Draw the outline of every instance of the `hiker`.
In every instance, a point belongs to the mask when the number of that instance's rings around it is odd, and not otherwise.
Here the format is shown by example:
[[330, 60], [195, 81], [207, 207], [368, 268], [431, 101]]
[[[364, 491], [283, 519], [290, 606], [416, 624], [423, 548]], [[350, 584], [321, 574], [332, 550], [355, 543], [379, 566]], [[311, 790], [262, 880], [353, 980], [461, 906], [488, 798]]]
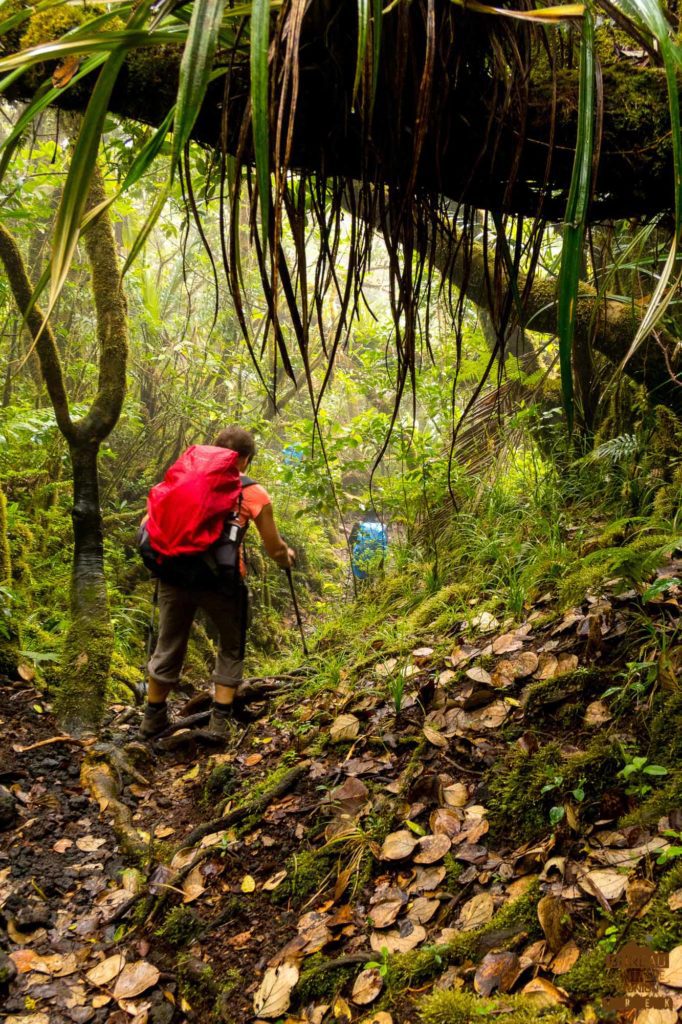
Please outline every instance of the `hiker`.
[[[148, 697], [140, 732], [145, 739], [154, 738], [170, 725], [166, 698], [179, 681], [194, 616], [200, 607], [209, 617], [218, 631], [219, 643], [213, 678], [215, 690], [208, 728], [213, 735], [227, 737], [231, 730], [232, 705], [242, 677], [248, 613], [248, 590], [244, 579], [246, 572], [242, 541], [249, 522], [254, 520], [267, 552], [281, 567], [288, 568], [294, 564], [296, 554], [281, 537], [275, 523], [270, 497], [263, 487], [244, 475], [256, 452], [255, 442], [251, 432], [236, 426], [221, 430], [211, 446], [194, 446], [174, 466], [178, 466], [189, 456], [191, 466], [206, 466], [204, 483], [213, 466], [228, 467], [216, 487], [225, 485], [230, 468], [235, 476], [233, 487], [237, 489], [236, 469], [241, 481], [241, 494], [227, 522], [218, 528], [227, 531], [202, 555], [184, 559], [191, 571], [183, 584], [181, 576], [172, 582], [162, 579], [164, 561], [159, 557], [159, 625], [156, 646], [148, 662]], [[221, 545], [229, 535], [234, 542], [235, 582], [230, 586], [227, 576], [213, 575], [206, 569], [213, 559], [221, 565]], [[171, 494], [176, 519], [182, 492], [178, 486]], [[167, 559], [172, 566], [182, 562], [182, 558]], [[223, 449], [236, 454], [236, 459], [230, 460]], [[200, 568], [204, 574], [191, 575]], [[169, 480], [172, 466], [163, 483]], [[141, 543], [141, 553], [147, 562]]]
[[368, 512], [362, 520], [354, 524], [349, 537], [349, 544], [351, 552], [351, 567], [353, 575], [357, 580], [364, 581], [368, 579], [372, 571], [383, 567], [385, 554], [388, 544], [388, 539], [386, 529], [374, 512]]

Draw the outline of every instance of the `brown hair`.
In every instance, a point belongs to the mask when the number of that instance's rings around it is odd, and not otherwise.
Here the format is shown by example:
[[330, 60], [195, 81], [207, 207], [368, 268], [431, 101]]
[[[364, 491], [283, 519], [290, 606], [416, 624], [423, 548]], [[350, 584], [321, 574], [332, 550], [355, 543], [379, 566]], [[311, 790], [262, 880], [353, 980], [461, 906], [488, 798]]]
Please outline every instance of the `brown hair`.
[[221, 447], [235, 451], [242, 456], [247, 456], [251, 459], [256, 455], [256, 447], [255, 440], [251, 432], [238, 426], [230, 426], [220, 431], [213, 442], [214, 446]]

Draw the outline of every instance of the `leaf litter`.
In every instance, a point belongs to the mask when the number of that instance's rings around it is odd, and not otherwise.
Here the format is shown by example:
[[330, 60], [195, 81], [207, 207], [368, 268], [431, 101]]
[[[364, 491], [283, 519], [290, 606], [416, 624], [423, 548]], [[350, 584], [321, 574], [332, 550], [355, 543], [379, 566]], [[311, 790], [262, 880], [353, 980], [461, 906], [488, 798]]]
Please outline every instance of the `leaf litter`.
[[[500, 910], [538, 885], [537, 928], [541, 938], [513, 948], [479, 948], [469, 972], [443, 965], [441, 973], [484, 998], [520, 992], [539, 1009], [571, 1004], [560, 982], [585, 955], [577, 924], [622, 909], [634, 920], [642, 920], [658, 896], [655, 863], [670, 846], [668, 818], [647, 829], [618, 828], [617, 815], [600, 822], [596, 807], [587, 821], [580, 800], [568, 793], [556, 793], [564, 823], [514, 850], [491, 834], [481, 774], [514, 743], [527, 758], [539, 748], [532, 715], [541, 702], [526, 704], [533, 687], [566, 679], [582, 667], [590, 637], [622, 637], [620, 624], [603, 599], [538, 627], [536, 616], [515, 629], [482, 612], [463, 625], [461, 644], [442, 650], [437, 643], [422, 643], [405, 659], [383, 658], [370, 669], [366, 687], [346, 688], [324, 725], [334, 746], [309, 759], [261, 714], [242, 750], [208, 755], [201, 764], [181, 755], [143, 766], [149, 785], [130, 777], [125, 798], [137, 830], [151, 845], [149, 873], [120, 882], [128, 860], [113, 836], [106, 799], [92, 803], [80, 787], [77, 767], [65, 795], [48, 812], [49, 843], [40, 845], [52, 761], [67, 764], [58, 744], [21, 752], [55, 730], [48, 713], [32, 719], [34, 733], [19, 735], [13, 754], [36, 767], [21, 791], [21, 824], [13, 844], [35, 843], [41, 867], [0, 874], [4, 905], [16, 890], [33, 909], [45, 903], [30, 882], [42, 889], [46, 871], [69, 870], [69, 897], [50, 897], [47, 921], [12, 919], [10, 959], [16, 970], [8, 1012], [25, 1017], [25, 995], [31, 992], [39, 1016], [47, 999], [65, 1008], [75, 1020], [103, 1022], [114, 1010], [141, 1024], [162, 1007], [190, 1007], [180, 989], [176, 957], [164, 936], [164, 920], [173, 908], [185, 907], [202, 940], [187, 938], [188, 955], [202, 965], [227, 966], [235, 953], [250, 969], [235, 997], [245, 1019], [315, 1021], [345, 1020], [393, 1024], [411, 1021], [410, 1010], [384, 1010], [382, 960], [464, 935], [486, 935]], [[210, 777], [225, 768], [237, 775], [237, 786], [210, 806], [208, 816], [227, 817], [276, 769], [284, 752], [306, 768], [293, 787], [270, 798], [246, 827], [217, 827], [193, 840], [190, 834], [203, 821], [197, 807]], [[299, 1005], [297, 990], [308, 959], [349, 959], [356, 969], [331, 1000]], [[612, 704], [597, 692], [584, 702], [580, 719], [586, 731], [608, 728], [613, 719]], [[379, 691], [397, 670], [408, 683], [399, 724], [392, 721], [389, 701]], [[128, 907], [151, 898], [152, 922], [145, 928], [131, 926]], [[682, 946], [672, 950], [665, 986], [682, 988]], [[411, 734], [424, 753], [416, 766], [394, 738]], [[311, 855], [325, 865], [304, 893], [297, 895]], [[313, 721], [320, 713], [312, 698], [303, 699], [301, 721]], [[664, 897], [671, 913], [682, 912], [681, 888]], [[392, 824], [378, 839], [373, 823], [379, 818]], [[171, 846], [164, 862], [153, 848], [158, 841]], [[574, 698], [569, 687], [550, 708]], [[81, 760], [86, 751], [70, 749], [69, 759]], [[124, 723], [118, 730], [119, 743], [128, 741]]]

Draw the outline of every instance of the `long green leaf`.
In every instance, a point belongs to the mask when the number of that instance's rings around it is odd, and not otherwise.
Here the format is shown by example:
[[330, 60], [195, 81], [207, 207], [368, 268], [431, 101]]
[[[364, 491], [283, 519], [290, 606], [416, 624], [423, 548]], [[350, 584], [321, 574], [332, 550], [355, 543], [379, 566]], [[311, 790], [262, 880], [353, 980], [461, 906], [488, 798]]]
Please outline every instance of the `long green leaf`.
[[668, 287], [674, 270], [682, 236], [682, 131], [677, 73], [682, 64], [682, 48], [671, 38], [671, 28], [658, 0], [620, 0], [619, 6], [639, 25], [645, 27], [656, 39], [665, 68], [670, 116], [674, 174], [675, 231], [672, 245], [662, 272], [652, 296], [646, 313], [641, 322], [635, 337], [621, 365], [625, 364], [661, 318], [670, 302], [675, 296], [682, 278], [682, 271], [672, 285]]
[[379, 73], [381, 48], [382, 20], [383, 15], [382, 8], [382, 0], [373, 0], [372, 43], [373, 50], [372, 59], [373, 63], [372, 68], [372, 89], [371, 104], [373, 110]]
[[178, 164], [199, 112], [206, 92], [220, 32], [225, 0], [195, 0], [180, 69], [171, 160], [171, 180]]
[[175, 112], [175, 107], [172, 107], [162, 123], [140, 150], [131, 165], [119, 189], [98, 206], [92, 208], [84, 217], [81, 226], [81, 232], [97, 217], [117, 200], [143, 176], [153, 163], [162, 146], [170, 128]]
[[366, 63], [367, 51], [370, 27], [370, 0], [357, 0], [358, 22], [358, 42], [355, 74], [352, 99], [354, 103], [359, 91], [361, 82], [363, 69]]
[[161, 213], [170, 193], [170, 183], [166, 185], [158, 196], [141, 230], [136, 237], [129, 252], [122, 270], [122, 277], [126, 274], [137, 257], [144, 247], [149, 235]]
[[580, 275], [588, 205], [590, 200], [594, 138], [595, 84], [594, 24], [591, 11], [586, 9], [583, 21], [580, 60], [578, 126], [575, 157], [564, 224], [564, 233], [558, 287], [558, 328], [562, 394], [569, 430], [573, 429], [574, 405], [572, 366], [572, 352], [577, 306]]
[[97, 54], [88, 59], [70, 81], [66, 87], [57, 88], [53, 87], [39, 93], [20, 115], [9, 135], [0, 145], [2, 156], [0, 163], [0, 182], [3, 178], [15, 147], [21, 140], [23, 134], [28, 126], [54, 99], [102, 64], [107, 59], [106, 54]]
[[269, 155], [268, 60], [270, 17], [270, 0], [252, 0], [250, 51], [251, 101], [252, 109], [252, 123], [257, 184], [260, 203], [263, 250], [265, 254], [269, 232], [270, 200]]
[[70, 55], [79, 55], [99, 51], [112, 51], [120, 47], [128, 49], [181, 42], [188, 32], [184, 26], [180, 25], [153, 32], [124, 30], [116, 32], [104, 32], [89, 36], [84, 35], [60, 39], [21, 51], [0, 60], [0, 71], [19, 69], [23, 70], [34, 64], [55, 60], [61, 60]]
[[[127, 55], [127, 49], [121, 46], [110, 55], [101, 70], [84, 114], [78, 138], [75, 145], [55, 223], [52, 248], [50, 293], [44, 321], [49, 318], [66, 280], [78, 240], [105, 119], [107, 114], [110, 96], [122, 65]], [[127, 28], [136, 31], [147, 16], [152, 0], [145, 0], [130, 17]]]

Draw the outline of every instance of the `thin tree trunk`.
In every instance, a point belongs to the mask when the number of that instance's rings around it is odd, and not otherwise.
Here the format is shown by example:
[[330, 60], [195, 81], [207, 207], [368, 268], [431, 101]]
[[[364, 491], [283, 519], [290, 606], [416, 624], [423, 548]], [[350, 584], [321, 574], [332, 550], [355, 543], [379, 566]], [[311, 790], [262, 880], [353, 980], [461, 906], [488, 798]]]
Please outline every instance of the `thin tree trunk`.
[[20, 640], [12, 607], [11, 582], [11, 557], [7, 533], [7, 506], [4, 492], [0, 491], [0, 677], [5, 676], [14, 679], [18, 678], [18, 672]]
[[99, 440], [76, 439], [70, 445], [74, 497], [72, 513], [74, 548], [71, 593], [71, 621], [64, 647], [64, 675], [56, 701], [57, 712], [66, 729], [77, 734], [96, 730], [101, 716], [113, 648], [113, 636], [104, 569], [103, 527], [99, 496], [98, 462]]

